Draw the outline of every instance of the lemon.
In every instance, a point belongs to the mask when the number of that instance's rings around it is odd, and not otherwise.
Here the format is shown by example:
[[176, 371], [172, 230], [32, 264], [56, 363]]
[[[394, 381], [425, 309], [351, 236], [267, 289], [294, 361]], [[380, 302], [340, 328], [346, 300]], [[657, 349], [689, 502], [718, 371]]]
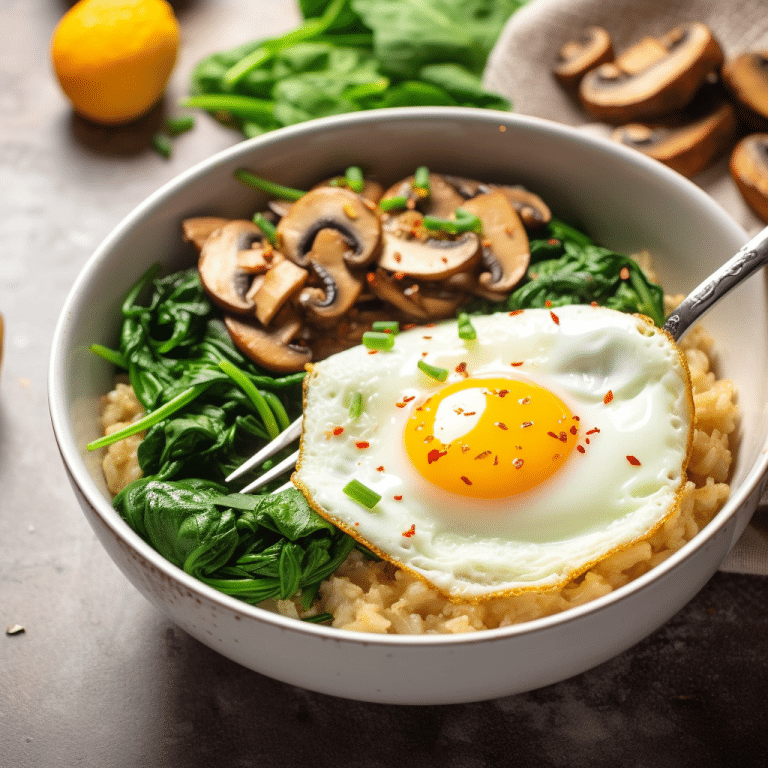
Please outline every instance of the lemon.
[[54, 31], [51, 42], [51, 56], [54, 69], [62, 89], [78, 113], [98, 123], [117, 124], [128, 122], [142, 115], [161, 98], [175, 63], [179, 44], [179, 28], [171, 6], [164, 0], [79, 0], [62, 18]]

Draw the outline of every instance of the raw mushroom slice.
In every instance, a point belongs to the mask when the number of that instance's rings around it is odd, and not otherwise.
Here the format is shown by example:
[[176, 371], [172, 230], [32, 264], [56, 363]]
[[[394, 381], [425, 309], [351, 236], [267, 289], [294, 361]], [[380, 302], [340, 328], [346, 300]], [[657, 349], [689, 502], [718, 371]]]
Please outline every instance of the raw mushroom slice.
[[655, 118], [686, 106], [709, 75], [723, 64], [723, 53], [716, 39], [704, 24], [696, 22], [677, 27], [659, 39], [645, 38], [616, 57], [613, 63], [604, 64], [588, 72], [582, 80], [579, 89], [580, 100], [588, 113], [598, 119], [617, 124]]
[[480, 240], [475, 232], [466, 232], [453, 239], [428, 238], [423, 240], [398, 236], [399, 228], [394, 218], [385, 227], [383, 233], [383, 249], [378, 261], [379, 266], [393, 273], [400, 273], [416, 279], [440, 280], [456, 273], [469, 270], [479, 263], [481, 256]]
[[730, 172], [741, 194], [748, 205], [762, 221], [768, 222], [768, 133], [757, 133], [746, 136], [738, 143], [731, 156], [730, 163]]
[[281, 257], [273, 260], [272, 265], [259, 282], [257, 290], [248, 293], [255, 306], [255, 314], [258, 320], [265, 326], [269, 325], [288, 300], [302, 289], [309, 276], [308, 271], [288, 260]]
[[414, 187], [415, 176], [410, 176], [393, 185], [383, 193], [382, 199], [397, 197], [405, 197], [411, 201], [410, 207], [416, 208], [425, 215], [447, 218], [461, 205], [464, 199], [451, 184], [446, 181], [440, 174], [429, 173], [429, 194], [425, 196], [420, 195]]
[[639, 151], [661, 162], [685, 176], [690, 177], [708, 168], [732, 146], [737, 134], [738, 127], [733, 106], [727, 102], [723, 102], [708, 114], [688, 124], [678, 125], [628, 124], [615, 130], [611, 137], [616, 141]]
[[739, 116], [744, 122], [758, 130], [764, 130], [768, 124], [768, 51], [744, 53], [726, 61], [722, 69], [722, 79], [742, 108]]
[[363, 280], [351, 274], [345, 262], [349, 247], [342, 235], [334, 229], [321, 229], [315, 238], [312, 250], [309, 255], [309, 263], [323, 284], [323, 288], [307, 287], [299, 295], [299, 303], [311, 322], [321, 325], [333, 324], [340, 318], [354, 305], [361, 293], [363, 286]]
[[212, 300], [226, 311], [238, 314], [244, 314], [252, 311], [255, 303], [246, 296], [253, 277], [238, 267], [238, 257], [241, 252], [250, 250], [255, 244], [260, 244], [263, 235], [256, 225], [246, 220], [232, 220], [213, 232], [205, 241], [198, 260], [198, 269], [203, 287]]
[[184, 242], [191, 242], [199, 253], [208, 237], [216, 230], [227, 224], [230, 220], [225, 218], [209, 216], [186, 219], [182, 223], [182, 234]]
[[262, 326], [257, 320], [228, 316], [224, 318], [225, 325], [235, 345], [242, 353], [267, 370], [282, 374], [300, 372], [312, 358], [312, 352], [309, 348], [292, 343], [299, 335], [302, 329], [302, 322], [293, 309], [286, 305], [277, 315], [269, 329]]
[[553, 69], [554, 76], [566, 89], [575, 90], [586, 73], [599, 65], [614, 61], [614, 50], [609, 33], [603, 27], [593, 26], [585, 30], [579, 39], [567, 42], [560, 49], [557, 63]]
[[373, 294], [402, 313], [406, 319], [422, 322], [453, 317], [461, 305], [466, 302], [466, 293], [453, 291], [422, 285], [399, 275], [392, 275], [380, 268], [368, 275], [368, 285]]
[[462, 207], [479, 218], [482, 223], [482, 240], [483, 262], [490, 270], [479, 274], [479, 284], [485, 290], [495, 294], [506, 294], [524, 277], [530, 261], [530, 250], [529, 241], [522, 221], [503, 190], [496, 190], [489, 193], [477, 196], [465, 202]]
[[301, 266], [307, 266], [316, 235], [322, 229], [330, 228], [339, 231], [349, 245], [347, 261], [352, 266], [364, 266], [376, 259], [381, 246], [381, 223], [379, 217], [367, 207], [360, 196], [345, 188], [324, 186], [311, 190], [294, 202], [289, 211], [279, 222], [276, 229], [278, 246], [282, 253]]

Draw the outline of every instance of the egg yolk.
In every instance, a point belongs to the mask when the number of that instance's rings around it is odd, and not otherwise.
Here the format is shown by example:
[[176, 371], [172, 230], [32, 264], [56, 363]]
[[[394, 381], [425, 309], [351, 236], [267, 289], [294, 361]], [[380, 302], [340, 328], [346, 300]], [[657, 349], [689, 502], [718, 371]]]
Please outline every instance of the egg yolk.
[[505, 378], [470, 379], [446, 385], [415, 409], [407, 421], [404, 436], [405, 447], [412, 464], [425, 479], [444, 490], [469, 497], [486, 499], [508, 497], [532, 489], [553, 475], [564, 463], [576, 444], [579, 430], [578, 419], [556, 395], [532, 382]]

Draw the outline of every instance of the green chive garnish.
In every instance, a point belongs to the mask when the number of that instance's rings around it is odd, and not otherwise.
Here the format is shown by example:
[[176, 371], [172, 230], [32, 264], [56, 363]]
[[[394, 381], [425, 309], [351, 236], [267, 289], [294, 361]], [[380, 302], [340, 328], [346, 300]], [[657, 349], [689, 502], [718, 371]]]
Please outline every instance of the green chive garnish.
[[428, 194], [430, 192], [429, 169], [425, 166], [420, 166], [415, 170], [413, 187]]
[[470, 317], [465, 313], [459, 313], [457, 320], [458, 320], [458, 334], [460, 339], [467, 340], [474, 340], [478, 337], [475, 329], [471, 322]]
[[431, 365], [423, 360], [418, 360], [417, 367], [428, 376], [433, 379], [443, 382], [447, 379], [448, 373], [447, 369]]
[[381, 499], [381, 495], [366, 486], [354, 478], [343, 488], [343, 492], [352, 499], [368, 509], [373, 509]]
[[332, 614], [328, 613], [321, 613], [313, 616], [303, 617], [302, 620], [306, 622], [313, 623], [322, 623], [333, 620]]
[[365, 185], [363, 172], [361, 168], [357, 166], [351, 166], [346, 169], [345, 180], [348, 187], [353, 191], [359, 193], [363, 191]]
[[376, 332], [388, 333], [394, 335], [399, 333], [399, 321], [374, 321], [372, 324], [372, 330]]
[[99, 344], [93, 344], [90, 348], [91, 351], [100, 357], [116, 366], [128, 370], [128, 362], [121, 352], [111, 349]]
[[166, 159], [170, 158], [172, 151], [171, 141], [167, 135], [158, 132], [154, 134], [151, 139], [151, 143], [153, 148]]
[[188, 131], [194, 127], [194, 117], [190, 116], [179, 116], [181, 117], [170, 118], [166, 119], [164, 125], [165, 131], [172, 136], [176, 136]]
[[378, 204], [381, 210], [387, 212], [393, 210], [407, 207], [408, 199], [406, 196], [396, 196], [393, 197], [381, 199]]
[[257, 212], [253, 217], [253, 221], [260, 230], [266, 239], [274, 246], [276, 246], [276, 226], [261, 213]]
[[372, 331], [368, 331], [363, 334], [362, 341], [364, 345], [369, 349], [387, 351], [393, 348], [395, 339], [393, 334], [385, 332]]
[[306, 193], [305, 191], [281, 185], [259, 177], [246, 169], [236, 169], [234, 173], [235, 178], [243, 183], [267, 194], [278, 198], [292, 201], [296, 201]]
[[425, 229], [436, 231], [442, 231], [452, 234], [458, 234], [470, 231], [478, 233], [482, 232], [482, 222], [478, 217], [462, 208], [457, 208], [455, 212], [455, 218], [447, 219], [431, 216], [424, 216], [422, 222]]
[[362, 393], [356, 392], [352, 395], [349, 412], [351, 420], [355, 420], [359, 418], [363, 411], [363, 404]]

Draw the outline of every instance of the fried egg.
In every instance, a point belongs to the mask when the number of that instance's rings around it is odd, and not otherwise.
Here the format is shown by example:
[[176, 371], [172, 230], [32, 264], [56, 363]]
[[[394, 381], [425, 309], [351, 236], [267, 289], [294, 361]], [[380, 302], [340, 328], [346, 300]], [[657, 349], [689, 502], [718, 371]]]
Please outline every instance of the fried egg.
[[[476, 339], [461, 340], [455, 320], [398, 333], [391, 351], [375, 351], [359, 345], [311, 366], [305, 381], [305, 402], [300, 454], [293, 481], [319, 513], [385, 559], [409, 571], [456, 601], [478, 601], [492, 596], [544, 590], [560, 586], [614, 552], [650, 535], [679, 506], [693, 434], [693, 403], [686, 361], [670, 336], [646, 318], [592, 306], [570, 306], [472, 317]], [[373, 502], [362, 503], [349, 489], [351, 480], [374, 493]]]

